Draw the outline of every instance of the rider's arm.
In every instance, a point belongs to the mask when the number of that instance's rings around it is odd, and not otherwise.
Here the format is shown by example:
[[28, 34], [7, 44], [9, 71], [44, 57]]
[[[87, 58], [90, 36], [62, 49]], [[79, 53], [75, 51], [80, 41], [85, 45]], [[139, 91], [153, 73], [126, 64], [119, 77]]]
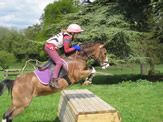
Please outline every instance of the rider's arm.
[[70, 44], [71, 38], [68, 36], [64, 36], [63, 40], [64, 44], [64, 51], [65, 53], [69, 53], [75, 50], [74, 48], [70, 48]]

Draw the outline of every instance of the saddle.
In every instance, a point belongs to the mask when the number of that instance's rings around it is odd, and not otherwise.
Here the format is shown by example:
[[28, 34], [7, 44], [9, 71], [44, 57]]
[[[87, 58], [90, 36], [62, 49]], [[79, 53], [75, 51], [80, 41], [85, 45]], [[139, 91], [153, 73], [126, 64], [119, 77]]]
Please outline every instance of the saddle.
[[[42, 65], [36, 65], [39, 71], [43, 71], [47, 69], [49, 69], [53, 75], [54, 71], [54, 69], [56, 65], [56, 63], [51, 59], [49, 59], [48, 62]], [[62, 59], [61, 59], [63, 62], [63, 66], [62, 66], [58, 75], [59, 78], [61, 78], [66, 75], [67, 75], [68, 71], [68, 66], [66, 62]]]
[[[56, 63], [51, 59], [49, 59], [48, 62], [42, 65], [36, 65], [37, 68], [38, 66], [38, 70], [35, 70], [34, 72], [36, 76], [37, 76], [41, 83], [45, 85], [49, 84], [49, 83], [52, 78], [52, 76], [54, 73], [55, 72], [54, 69], [56, 65]], [[63, 65], [60, 70], [58, 76], [58, 78], [63, 78], [67, 81], [70, 86], [71, 82], [67, 75], [68, 71], [68, 65], [62, 58], [61, 60], [63, 61]]]

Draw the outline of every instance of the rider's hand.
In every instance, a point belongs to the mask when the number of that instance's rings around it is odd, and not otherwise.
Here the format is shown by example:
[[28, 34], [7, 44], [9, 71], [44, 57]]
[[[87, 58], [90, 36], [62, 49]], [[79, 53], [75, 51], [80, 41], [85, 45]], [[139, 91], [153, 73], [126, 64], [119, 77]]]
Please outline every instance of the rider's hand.
[[80, 47], [81, 46], [75, 45], [73, 46], [72, 47], [76, 50], [81, 50]]

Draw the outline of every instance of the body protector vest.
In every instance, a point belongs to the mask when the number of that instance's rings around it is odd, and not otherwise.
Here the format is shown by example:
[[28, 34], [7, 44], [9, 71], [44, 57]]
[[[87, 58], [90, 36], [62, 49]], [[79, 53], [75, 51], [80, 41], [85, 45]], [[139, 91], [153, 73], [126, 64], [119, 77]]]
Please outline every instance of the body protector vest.
[[63, 41], [63, 37], [67, 35], [70, 36], [68, 33], [60, 33], [56, 35], [47, 40], [46, 43], [50, 43], [54, 44], [57, 48], [62, 48], [64, 44]]

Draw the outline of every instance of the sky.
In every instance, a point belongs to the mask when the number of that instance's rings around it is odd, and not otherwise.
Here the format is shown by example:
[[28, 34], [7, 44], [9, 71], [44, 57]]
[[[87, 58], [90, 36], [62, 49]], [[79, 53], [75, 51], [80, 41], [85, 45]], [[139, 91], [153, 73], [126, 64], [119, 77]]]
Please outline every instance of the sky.
[[[39, 24], [40, 21], [39, 20], [44, 11], [44, 9], [48, 4], [52, 3], [58, 0], [0, 0], [0, 27], [8, 27], [10, 28], [15, 27], [19, 29], [22, 29], [32, 25]], [[92, 2], [95, 0], [89, 0]], [[80, 0], [82, 1], [84, 0]]]
[[21, 28], [25, 28], [29, 26], [31, 26], [35, 24], [39, 23], [39, 20], [43, 12], [45, 7], [50, 3], [52, 3], [55, 1], [53, 0], [0, 0], [0, 26], [3, 27], [15, 27], [21, 29]]

